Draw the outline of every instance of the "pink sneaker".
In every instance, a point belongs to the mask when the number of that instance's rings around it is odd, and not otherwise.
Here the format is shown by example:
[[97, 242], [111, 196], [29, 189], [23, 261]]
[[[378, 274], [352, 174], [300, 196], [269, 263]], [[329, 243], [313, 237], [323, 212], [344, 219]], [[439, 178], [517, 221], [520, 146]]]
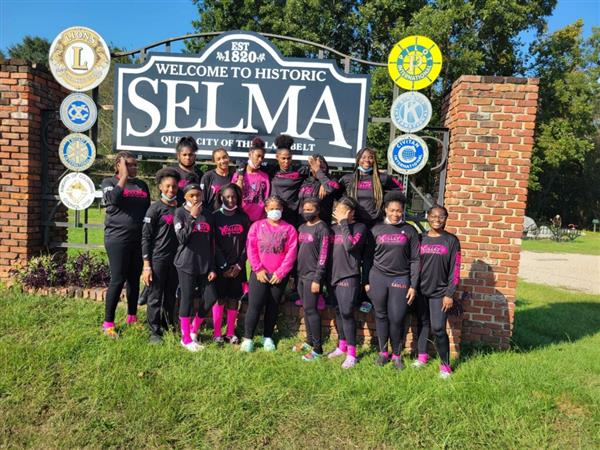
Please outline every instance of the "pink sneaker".
[[355, 366], [357, 362], [357, 358], [349, 355], [347, 355], [345, 360], [342, 364], [341, 366], [343, 369], [347, 369], [351, 368]]
[[336, 349], [329, 353], [327, 355], [328, 358], [331, 359], [346, 355], [346, 352], [342, 351], [339, 347], [336, 347]]

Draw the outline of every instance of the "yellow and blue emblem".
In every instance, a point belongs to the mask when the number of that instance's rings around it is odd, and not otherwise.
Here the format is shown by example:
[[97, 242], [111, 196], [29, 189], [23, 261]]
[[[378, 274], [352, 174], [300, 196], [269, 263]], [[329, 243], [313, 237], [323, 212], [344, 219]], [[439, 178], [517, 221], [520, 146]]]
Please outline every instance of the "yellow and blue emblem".
[[396, 43], [389, 54], [388, 61], [388, 71], [392, 79], [397, 85], [406, 90], [420, 90], [432, 84], [440, 74], [442, 66], [442, 55], [438, 46], [430, 39], [424, 36], [414, 35], [405, 38]]

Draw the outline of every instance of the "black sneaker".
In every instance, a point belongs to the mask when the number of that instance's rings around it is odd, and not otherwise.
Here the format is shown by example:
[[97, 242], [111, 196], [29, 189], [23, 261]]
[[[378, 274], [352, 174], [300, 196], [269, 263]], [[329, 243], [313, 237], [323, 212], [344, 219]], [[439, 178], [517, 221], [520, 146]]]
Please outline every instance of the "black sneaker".
[[377, 358], [375, 362], [375, 364], [379, 366], [383, 366], [389, 362], [389, 356], [388, 356], [384, 354], [380, 353]]
[[225, 341], [222, 336], [218, 336], [213, 338], [214, 343], [221, 347], [224, 345]]
[[151, 334], [150, 338], [149, 339], [150, 344], [161, 344], [163, 340], [162, 336], [161, 336], [157, 334]]
[[393, 367], [398, 370], [403, 370], [405, 366], [404, 365], [402, 359], [403, 358], [395, 358], [397, 359], [393, 359]]

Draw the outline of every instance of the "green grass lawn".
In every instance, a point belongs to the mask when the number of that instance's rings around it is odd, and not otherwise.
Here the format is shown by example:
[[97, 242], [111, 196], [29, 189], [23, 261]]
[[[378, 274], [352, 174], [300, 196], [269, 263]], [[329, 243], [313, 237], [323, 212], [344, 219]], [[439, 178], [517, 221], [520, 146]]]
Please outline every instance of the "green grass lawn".
[[565, 253], [574, 253], [596, 255], [600, 255], [600, 232], [585, 231], [585, 236], [581, 236], [574, 241], [558, 242], [549, 239], [531, 240], [522, 240], [522, 250], [538, 252]]
[[[518, 297], [514, 351], [505, 352], [478, 352], [463, 356], [451, 381], [437, 379], [437, 362], [421, 371], [407, 370], [400, 372], [374, 366], [375, 352], [362, 353], [358, 367], [344, 372], [337, 362], [323, 360], [308, 365], [288, 349], [296, 338], [283, 336], [275, 353], [241, 354], [230, 348], [220, 349], [210, 345], [200, 354], [186, 353], [170, 335], [162, 346], [149, 346], [145, 329], [126, 329], [119, 341], [106, 340], [99, 332], [104, 306], [90, 301], [31, 296], [2, 290], [0, 300], [0, 447], [54, 448], [58, 447], [165, 448], [320, 448], [536, 448], [600, 448], [600, 298], [520, 282]], [[122, 323], [124, 309], [118, 311]]]

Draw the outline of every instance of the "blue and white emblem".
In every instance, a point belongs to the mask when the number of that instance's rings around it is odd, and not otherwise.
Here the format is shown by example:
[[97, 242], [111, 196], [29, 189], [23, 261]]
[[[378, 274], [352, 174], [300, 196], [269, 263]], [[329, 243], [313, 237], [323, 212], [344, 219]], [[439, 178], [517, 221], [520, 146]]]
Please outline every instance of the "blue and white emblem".
[[60, 118], [64, 125], [70, 130], [76, 132], [82, 132], [91, 128], [97, 120], [97, 109], [93, 100], [87, 95], [79, 93], [73, 93], [66, 97], [61, 104], [60, 111]]
[[415, 91], [409, 91], [398, 96], [393, 103], [391, 109], [391, 118], [395, 126], [400, 130], [407, 133], [411, 133], [416, 132], [426, 127], [431, 119], [432, 115], [432, 107], [428, 98], [424, 95]]
[[408, 175], [416, 173], [423, 169], [429, 158], [428, 147], [424, 140], [415, 135], [410, 134], [406, 134], [398, 137], [391, 143], [388, 149], [388, 162], [393, 169], [398, 173]]
[[79, 172], [87, 170], [94, 162], [96, 155], [96, 149], [92, 140], [86, 135], [78, 133], [72, 133], [65, 137], [61, 142], [59, 146], [59, 156], [62, 163], [71, 171]]

